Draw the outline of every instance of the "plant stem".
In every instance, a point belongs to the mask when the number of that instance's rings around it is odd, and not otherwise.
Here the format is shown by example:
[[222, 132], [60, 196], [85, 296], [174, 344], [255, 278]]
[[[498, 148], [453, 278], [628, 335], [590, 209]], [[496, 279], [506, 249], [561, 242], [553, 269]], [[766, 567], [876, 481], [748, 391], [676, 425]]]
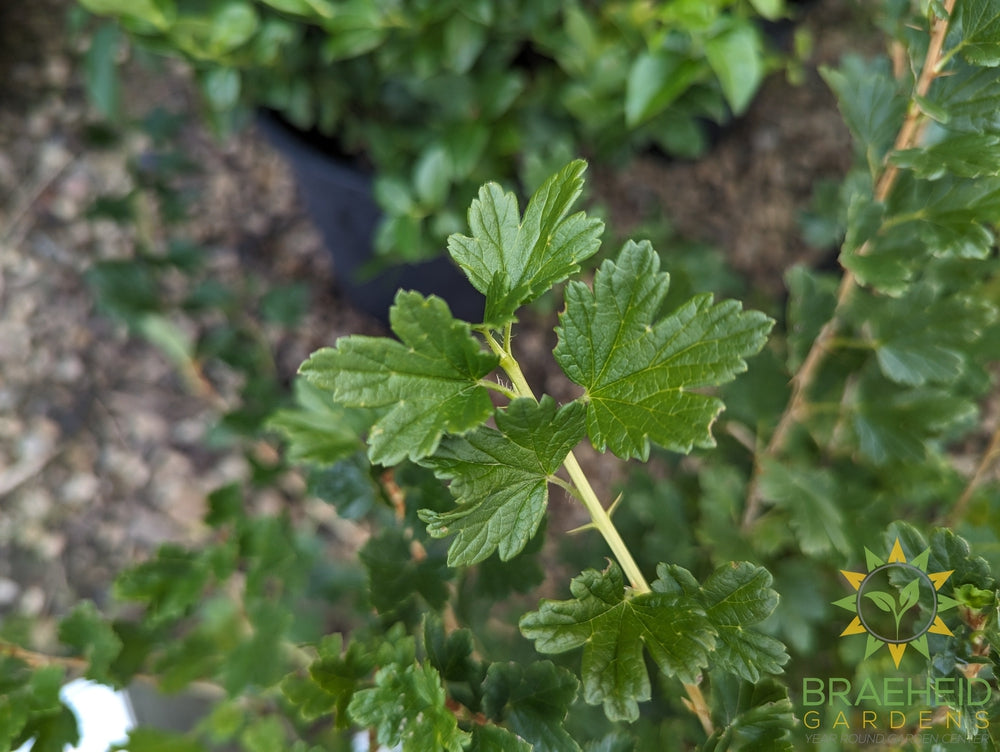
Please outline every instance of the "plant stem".
[[[853, 272], [846, 268], [838, 290], [836, 305], [832, 316], [822, 327], [802, 365], [792, 379], [792, 393], [788, 404], [762, 454], [757, 457], [749, 486], [742, 524], [743, 531], [747, 532], [760, 514], [763, 500], [760, 493], [759, 480], [763, 459], [773, 457], [783, 450], [792, 426], [798, 424], [805, 410], [808, 390], [837, 339], [842, 322], [840, 315], [859, 285]], [[889, 153], [916, 147], [929, 121], [920, 108], [918, 99], [925, 97], [931, 85], [940, 73], [941, 54], [948, 27], [948, 18], [931, 17], [931, 37], [921, 72], [914, 89], [905, 119]], [[894, 189], [900, 169], [888, 161], [875, 183], [873, 198], [877, 202], [884, 203]], [[945, 0], [945, 10], [950, 18], [956, 0]], [[866, 255], [871, 248], [867, 240], [857, 251], [857, 255]]]
[[[653, 592], [626, 544], [615, 527], [608, 512], [603, 506], [575, 456], [572, 451], [567, 454], [563, 464], [575, 488], [577, 496], [589, 514], [592, 526], [598, 530], [609, 546], [627, 578], [635, 596]], [[487, 344], [500, 360], [500, 365], [510, 378], [516, 395], [537, 400], [520, 367], [510, 350], [511, 330], [509, 325], [505, 332], [503, 348], [489, 332], [484, 332]], [[707, 736], [711, 736], [714, 732], [710, 709], [698, 684], [685, 684], [684, 688], [688, 698], [685, 702], [698, 718]]]
[[964, 488], [962, 493], [943, 522], [945, 527], [952, 527], [958, 523], [964, 515], [973, 494], [982, 482], [1000, 454], [1000, 427], [993, 434], [989, 445], [979, 462], [972, 476]]

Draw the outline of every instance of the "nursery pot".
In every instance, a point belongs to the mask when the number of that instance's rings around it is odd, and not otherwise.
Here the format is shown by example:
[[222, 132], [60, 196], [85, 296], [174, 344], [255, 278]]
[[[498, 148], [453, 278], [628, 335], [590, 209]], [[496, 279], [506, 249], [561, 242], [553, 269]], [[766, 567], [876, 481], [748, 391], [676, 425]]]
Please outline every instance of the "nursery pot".
[[271, 112], [263, 111], [258, 114], [258, 124], [265, 137], [290, 165], [307, 212], [332, 256], [336, 285], [354, 307], [388, 324], [388, 313], [398, 288], [415, 290], [425, 295], [433, 294], [445, 299], [456, 318], [472, 321], [481, 321], [484, 305], [483, 296], [472, 287], [458, 267], [445, 255], [424, 262], [376, 266], [373, 239], [381, 213], [374, 199], [371, 175], [352, 166], [320, 145], [319, 140], [297, 130]]

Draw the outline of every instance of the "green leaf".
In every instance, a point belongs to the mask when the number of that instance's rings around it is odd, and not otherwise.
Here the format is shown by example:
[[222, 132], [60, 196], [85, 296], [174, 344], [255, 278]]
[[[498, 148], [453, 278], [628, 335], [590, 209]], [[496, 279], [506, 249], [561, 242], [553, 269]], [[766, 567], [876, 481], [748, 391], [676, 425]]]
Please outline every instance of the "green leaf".
[[633, 128], [663, 111], [705, 73], [704, 64], [685, 55], [665, 50], [641, 53], [635, 60], [629, 71], [624, 104], [626, 125]]
[[716, 728], [712, 735], [702, 748], [702, 752], [792, 752], [795, 748], [790, 739], [790, 732], [796, 723], [787, 688], [771, 678], [753, 684], [713, 672], [711, 678], [713, 717]]
[[827, 469], [790, 465], [769, 460], [763, 460], [758, 483], [762, 497], [788, 512], [792, 529], [795, 533], [803, 552], [811, 556], [822, 556], [835, 551], [848, 555], [852, 549], [844, 531], [845, 523], [837, 498], [838, 489], [836, 478]]
[[718, 78], [727, 101], [735, 114], [740, 114], [745, 111], [757, 90], [763, 77], [763, 52], [759, 34], [749, 21], [738, 21], [734, 19], [727, 29], [705, 41], [705, 53], [709, 63]]
[[585, 162], [577, 159], [550, 177], [531, 197], [523, 217], [519, 218], [517, 199], [513, 193], [506, 193], [495, 183], [484, 184], [469, 210], [468, 218], [472, 236], [452, 235], [448, 240], [448, 251], [478, 290], [487, 296], [485, 321], [500, 324], [510, 319], [521, 304], [534, 299], [579, 270], [579, 262], [591, 256], [599, 249], [603, 223], [599, 220], [587, 218], [582, 212], [565, 216], [582, 191]]
[[750, 0], [750, 2], [756, 12], [769, 21], [775, 21], [781, 18], [785, 12], [785, 7], [784, 0]]
[[532, 752], [533, 746], [505, 729], [490, 725], [474, 725], [472, 732], [472, 742], [465, 752]]
[[960, 133], [932, 145], [894, 152], [891, 156], [891, 162], [901, 167], [911, 170], [919, 177], [929, 179], [937, 179], [948, 173], [961, 177], [971, 178], [1000, 175], [1000, 134]]
[[893, 459], [919, 463], [927, 457], [927, 442], [956, 425], [976, 417], [976, 406], [966, 399], [941, 390], [920, 388], [886, 394], [884, 382], [864, 380], [859, 387], [858, 400], [853, 412], [853, 425], [860, 451], [876, 464], [884, 464]]
[[463, 437], [446, 437], [433, 456], [421, 460], [421, 464], [431, 468], [439, 478], [451, 480], [451, 490], [458, 502], [458, 509], [444, 513], [421, 509], [420, 518], [428, 524], [428, 531], [434, 538], [457, 535], [449, 550], [448, 563], [452, 566], [467, 566], [484, 560], [498, 548], [501, 560], [506, 561], [517, 555], [534, 535], [545, 512], [550, 478], [567, 454], [583, 435], [585, 427], [585, 407], [576, 401], [557, 409], [551, 397], [545, 396], [540, 404], [531, 399], [515, 399], [506, 410], [496, 414], [497, 429], [481, 427]]
[[778, 595], [771, 587], [772, 577], [766, 569], [746, 562], [721, 565], [702, 585], [700, 599], [708, 618], [718, 634], [713, 665], [754, 683], [759, 681], [762, 673], [779, 674], [789, 657], [780, 641], [751, 628], [771, 615], [778, 603]]
[[960, 37], [957, 47], [949, 51], [960, 50], [967, 61], [976, 66], [993, 67], [1000, 65], [1000, 7], [995, 0], [957, 0], [950, 21], [950, 28], [957, 30]]
[[820, 72], [837, 97], [840, 109], [861, 153], [865, 155], [871, 175], [879, 174], [883, 168], [882, 162], [892, 145], [903, 121], [907, 100], [900, 96], [897, 83], [893, 78], [887, 63], [883, 58], [868, 63], [855, 55], [846, 56], [839, 69], [820, 68]]
[[391, 326], [401, 341], [357, 335], [342, 338], [335, 348], [324, 348], [314, 353], [300, 368], [300, 372], [315, 385], [331, 391], [336, 402], [347, 407], [362, 408], [387, 408], [368, 435], [370, 459], [377, 464], [394, 465], [406, 457], [416, 460], [434, 453], [444, 432], [463, 433], [483, 423], [494, 412], [488, 391], [478, 381], [497, 366], [498, 358], [481, 350], [480, 344], [470, 333], [469, 324], [453, 319], [446, 303], [437, 297], [424, 298], [420, 293], [400, 291], [390, 312]]
[[134, 752], [204, 752], [204, 748], [196, 741], [183, 734], [171, 731], [160, 730], [152, 728], [135, 728], [128, 731], [128, 740], [123, 744], [116, 745], [111, 749], [115, 752], [121, 751]]
[[1000, 79], [995, 70], [962, 66], [956, 66], [948, 71], [948, 75], [938, 78], [929, 93], [929, 97], [949, 115], [948, 125], [950, 129], [963, 132], [996, 134], [1000, 129]]
[[440, 609], [447, 600], [449, 593], [447, 583], [449, 572], [442, 556], [413, 557], [410, 542], [398, 528], [388, 528], [366, 542], [359, 555], [368, 573], [371, 600], [376, 609], [388, 619], [404, 617], [415, 618], [412, 612], [418, 595], [434, 609]]
[[84, 676], [100, 683], [113, 684], [108, 669], [122, 649], [122, 642], [107, 619], [99, 611], [90, 600], [79, 603], [59, 624], [59, 637], [62, 642], [72, 647], [90, 663]]
[[240, 742], [246, 752], [271, 752], [275, 750], [287, 748], [288, 743], [285, 731], [284, 720], [274, 715], [267, 715], [256, 719], [249, 724], [240, 735]]
[[413, 172], [413, 185], [417, 196], [424, 206], [433, 209], [440, 207], [447, 197], [451, 183], [450, 160], [446, 150], [442, 145], [436, 144], [423, 152], [416, 162]]
[[563, 726], [570, 708], [576, 697], [580, 683], [571, 672], [548, 661], [538, 661], [525, 666], [517, 663], [494, 663], [490, 665], [484, 685], [484, 711], [489, 718], [506, 723], [519, 737], [531, 743], [529, 748], [537, 752], [579, 752], [579, 747]]
[[823, 275], [796, 264], [786, 273], [785, 278], [789, 292], [788, 315], [788, 369], [793, 373], [798, 370], [823, 326], [832, 316], [837, 306], [837, 296], [838, 280], [832, 275]]
[[663, 673], [693, 683], [700, 670], [708, 664], [709, 655], [715, 645], [715, 633], [702, 608], [692, 599], [682, 594], [653, 592], [635, 596], [625, 592], [622, 571], [612, 562], [605, 571], [587, 570], [571, 581], [572, 600], [563, 601], [543, 600], [538, 611], [527, 614], [520, 619], [521, 634], [535, 642], [536, 650], [545, 653], [561, 653], [579, 647], [584, 648], [581, 671], [585, 700], [591, 704], [603, 703], [608, 719], [634, 721], [638, 716], [638, 702], [650, 699], [651, 688], [643, 656], [643, 647]]
[[396, 665], [385, 666], [376, 673], [374, 688], [360, 691], [352, 698], [348, 710], [351, 717], [358, 725], [376, 728], [378, 742], [388, 747], [401, 744], [403, 752], [426, 752], [431, 749], [446, 752], [462, 752], [471, 736], [458, 728], [456, 717], [446, 706], [446, 695], [437, 672], [433, 667], [425, 664], [409, 666], [403, 669]]
[[114, 592], [118, 599], [144, 602], [147, 607], [146, 619], [151, 627], [180, 617], [201, 602], [204, 590], [210, 580], [211, 574], [208, 564], [203, 558], [174, 544], [165, 544], [159, 549], [155, 558], [123, 572], [115, 581]]
[[25, 737], [32, 738], [31, 752], [64, 752], [67, 748], [72, 749], [78, 744], [80, 737], [77, 719], [72, 709], [61, 703], [57, 711], [40, 715], [31, 720], [24, 732]]
[[212, 17], [211, 26], [210, 48], [215, 55], [223, 55], [244, 44], [252, 38], [259, 25], [259, 16], [251, 3], [235, 0], [229, 0], [217, 7]]
[[173, 22], [176, 16], [177, 12], [174, 0], [81, 0], [81, 5], [88, 10], [99, 15], [121, 16], [125, 18], [147, 23], [161, 30], [168, 28]]
[[955, 381], [966, 369], [965, 345], [977, 341], [996, 316], [996, 312], [988, 302], [961, 295], [941, 297], [931, 284], [915, 284], [900, 298], [888, 298], [881, 296], [856, 296], [851, 306], [850, 315], [870, 329], [875, 342], [875, 351], [880, 369], [885, 376], [895, 382], [910, 386], [921, 386], [929, 382], [945, 384]]
[[359, 450], [362, 444], [361, 435], [371, 422], [369, 413], [344, 407], [334, 402], [329, 393], [321, 390], [305, 379], [299, 377], [294, 384], [295, 399], [298, 407], [278, 410], [267, 420], [266, 427], [281, 433], [287, 442], [286, 455], [289, 461], [327, 465], [335, 463], [350, 456]]
[[358, 641], [351, 641], [343, 652], [343, 639], [341, 634], [335, 633], [323, 638], [318, 646], [319, 658], [309, 666], [309, 684], [298, 681], [292, 674], [282, 682], [282, 691], [292, 699], [299, 698], [307, 702], [296, 702], [299, 711], [307, 721], [331, 712], [335, 713], [337, 728], [348, 727], [347, 709], [351, 699], [375, 669], [375, 657]]
[[108, 22], [98, 27], [92, 37], [84, 59], [85, 80], [90, 100], [105, 119], [113, 121], [120, 116], [121, 88], [117, 62], [121, 40], [121, 33], [118, 27]]
[[651, 441], [674, 451], [689, 452], [693, 446], [714, 447], [710, 426], [724, 406], [719, 399], [693, 390], [725, 383], [747, 367], [744, 358], [760, 351], [773, 322], [759, 312], [741, 312], [739, 302], [729, 301], [713, 305], [711, 294], [700, 295], [667, 316], [654, 320], [668, 287], [668, 275], [659, 271], [659, 258], [649, 243], [627, 242], [616, 261], [606, 260], [597, 272], [592, 292], [583, 282], [573, 281], [566, 286], [566, 310], [560, 315], [559, 342], [553, 354], [569, 378], [586, 389], [587, 426], [590, 439], [597, 449], [608, 448], [618, 456], [648, 459]]

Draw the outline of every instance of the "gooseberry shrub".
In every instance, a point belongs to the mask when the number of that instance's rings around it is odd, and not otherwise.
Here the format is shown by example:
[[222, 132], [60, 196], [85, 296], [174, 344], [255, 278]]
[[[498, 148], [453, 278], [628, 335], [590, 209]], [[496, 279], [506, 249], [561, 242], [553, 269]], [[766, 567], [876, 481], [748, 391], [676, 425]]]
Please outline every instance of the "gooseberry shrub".
[[[209, 688], [215, 703], [199, 726], [187, 734], [136, 729], [122, 750], [203, 749], [234, 742], [249, 750], [348, 749], [350, 733], [366, 733], [370, 744], [413, 750], [710, 750], [853, 749], [849, 738], [807, 739], [804, 679], [847, 677], [860, 684], [906, 673], [951, 680], [977, 678], [994, 690], [977, 710], [996, 717], [997, 603], [998, 485], [990, 472], [1000, 441], [987, 419], [1000, 331], [996, 239], [1000, 215], [1000, 4], [995, 0], [887, 3], [878, 11], [893, 55], [823, 70], [857, 146], [857, 166], [813, 208], [809, 237], [840, 246], [840, 272], [794, 267], [787, 272], [788, 304], [760, 313], [703, 292], [681, 297], [669, 275], [685, 261], [633, 240], [588, 269], [601, 249], [602, 222], [571, 209], [582, 189], [585, 163], [574, 160], [545, 181], [525, 207], [496, 183], [482, 186], [469, 211], [467, 233], [451, 235], [447, 251], [486, 300], [481, 322], [458, 321], [441, 299], [401, 290], [390, 313], [393, 337], [346, 336], [303, 362], [293, 404], [273, 413], [268, 427], [285, 438], [288, 460], [306, 466], [310, 493], [331, 503], [338, 515], [325, 521], [296, 506], [278, 515], [255, 511], [238, 485], [221, 488], [208, 499], [210, 539], [195, 547], [170, 546], [117, 578], [120, 611], [107, 615], [85, 602], [61, 622], [60, 637], [79, 659], [33, 653], [27, 635], [4, 635], [0, 746], [34, 738], [38, 749], [57, 748], [76, 728], [57, 696], [62, 679], [74, 670], [111, 685], [154, 680], [162, 689]], [[929, 636], [926, 657], [911, 651], [895, 664], [884, 652], [843, 640], [845, 584], [840, 574], [897, 546], [906, 558], [948, 575], [948, 632]], [[536, 394], [516, 347], [526, 308], [545, 295], [561, 301], [552, 358], [572, 386], [556, 395]], [[577, 447], [582, 441], [633, 466], [633, 474], [616, 499], [599, 497]], [[951, 743], [970, 751], [998, 741], [954, 695], [943, 707], [964, 719]], [[894, 749], [920, 749], [919, 731], [943, 729], [948, 717], [911, 714]], [[586, 516], [571, 533], [551, 508], [550, 493], [568, 496]], [[345, 519], [365, 538], [352, 554]], [[821, 721], [836, 730], [835, 709], [823, 707]]]

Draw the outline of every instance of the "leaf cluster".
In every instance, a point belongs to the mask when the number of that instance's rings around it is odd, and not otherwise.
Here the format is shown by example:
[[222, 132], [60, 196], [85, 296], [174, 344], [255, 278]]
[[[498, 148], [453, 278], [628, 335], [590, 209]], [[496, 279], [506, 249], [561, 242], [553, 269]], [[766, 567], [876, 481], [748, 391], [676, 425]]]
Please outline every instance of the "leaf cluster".
[[246, 109], [269, 108], [303, 131], [316, 131], [333, 140], [333, 152], [361, 159], [377, 168], [375, 195], [385, 215], [375, 242], [381, 253], [408, 260], [437, 255], [446, 236], [461, 229], [465, 198], [488, 179], [534, 188], [558, 165], [581, 151], [611, 158], [654, 144], [668, 152], [695, 157], [708, 145], [703, 120], [722, 122], [744, 111], [767, 71], [775, 66], [758, 22], [778, 19], [786, 13], [783, 1], [677, 3], [655, 6], [633, 0], [610, 2], [509, 1], [372, 3], [367, 0], [223, 0], [202, 4], [160, 0], [79, 0], [83, 8], [116, 21], [97, 28], [87, 57], [91, 91], [110, 116], [118, 98], [114, 68], [124, 33], [143, 48], [191, 62], [211, 119], [224, 131], [246, 117]]

